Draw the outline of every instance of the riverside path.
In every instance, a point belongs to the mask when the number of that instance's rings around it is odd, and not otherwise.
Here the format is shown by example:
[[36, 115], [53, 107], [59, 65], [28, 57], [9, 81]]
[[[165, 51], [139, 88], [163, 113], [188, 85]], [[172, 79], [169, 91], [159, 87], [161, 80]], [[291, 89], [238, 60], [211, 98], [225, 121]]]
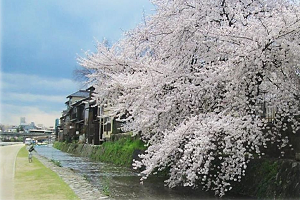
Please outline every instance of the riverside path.
[[14, 199], [14, 181], [15, 165], [16, 157], [20, 149], [20, 148], [24, 146], [24, 144], [11, 144], [13, 145], [5, 146], [0, 146], [0, 195], [0, 199], [10, 200]]

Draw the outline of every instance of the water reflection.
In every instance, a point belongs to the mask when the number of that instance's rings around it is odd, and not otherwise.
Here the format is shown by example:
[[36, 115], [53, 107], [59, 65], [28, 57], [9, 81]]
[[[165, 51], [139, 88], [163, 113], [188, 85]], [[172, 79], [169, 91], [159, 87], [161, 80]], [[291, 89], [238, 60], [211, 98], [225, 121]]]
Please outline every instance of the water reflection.
[[[164, 186], [162, 177], [151, 177], [146, 180], [143, 185], [140, 184], [138, 174], [127, 168], [117, 166], [105, 163], [92, 161], [84, 157], [78, 157], [58, 150], [49, 145], [50, 146], [38, 146], [35, 148], [38, 153], [43, 156], [60, 162], [62, 167], [66, 167], [83, 176], [93, 185], [101, 191], [107, 193], [115, 199], [135, 199], [153, 200], [157, 199], [162, 200], [183, 200], [206, 199], [220, 199], [209, 193], [199, 190], [195, 190], [188, 188], [181, 188], [171, 189]], [[241, 199], [241, 197], [227, 197], [223, 200]], [[250, 198], [242, 198], [246, 200]]]

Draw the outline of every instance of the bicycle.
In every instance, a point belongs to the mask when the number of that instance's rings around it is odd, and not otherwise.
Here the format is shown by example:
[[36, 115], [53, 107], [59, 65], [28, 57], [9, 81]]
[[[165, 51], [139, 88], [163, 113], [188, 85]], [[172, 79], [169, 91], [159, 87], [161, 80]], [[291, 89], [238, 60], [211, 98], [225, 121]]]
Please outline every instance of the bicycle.
[[33, 144], [29, 149], [28, 152], [29, 150], [28, 158], [30, 164], [32, 161], [32, 151], [35, 151]]

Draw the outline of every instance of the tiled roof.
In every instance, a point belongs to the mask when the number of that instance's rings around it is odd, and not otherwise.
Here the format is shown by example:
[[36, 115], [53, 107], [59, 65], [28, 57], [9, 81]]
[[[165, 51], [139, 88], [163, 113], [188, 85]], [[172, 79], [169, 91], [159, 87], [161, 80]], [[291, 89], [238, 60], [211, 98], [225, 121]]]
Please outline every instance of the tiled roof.
[[67, 97], [67, 98], [76, 97], [81, 97], [85, 98], [89, 97], [89, 92], [85, 90], [80, 90], [68, 96]]

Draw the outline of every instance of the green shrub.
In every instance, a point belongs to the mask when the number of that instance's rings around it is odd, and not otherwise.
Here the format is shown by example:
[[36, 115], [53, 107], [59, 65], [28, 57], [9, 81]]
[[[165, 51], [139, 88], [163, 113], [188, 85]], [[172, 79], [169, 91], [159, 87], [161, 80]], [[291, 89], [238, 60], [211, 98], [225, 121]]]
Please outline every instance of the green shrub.
[[62, 151], [66, 152], [68, 149], [70, 144], [68, 144], [65, 142], [57, 142], [57, 141], [53, 143], [53, 147]]
[[144, 144], [141, 140], [137, 139], [133, 139], [132, 137], [125, 137], [127, 138], [122, 138], [114, 142], [105, 142], [102, 146], [103, 149], [99, 148], [96, 154], [98, 157], [100, 161], [113, 163], [117, 165], [124, 166], [131, 166], [133, 158], [133, 152], [136, 150], [145, 150], [146, 148]]
[[61, 162], [53, 159], [51, 159], [51, 163], [52, 161], [56, 166], [61, 167], [62, 167], [61, 163], [59, 163]]

